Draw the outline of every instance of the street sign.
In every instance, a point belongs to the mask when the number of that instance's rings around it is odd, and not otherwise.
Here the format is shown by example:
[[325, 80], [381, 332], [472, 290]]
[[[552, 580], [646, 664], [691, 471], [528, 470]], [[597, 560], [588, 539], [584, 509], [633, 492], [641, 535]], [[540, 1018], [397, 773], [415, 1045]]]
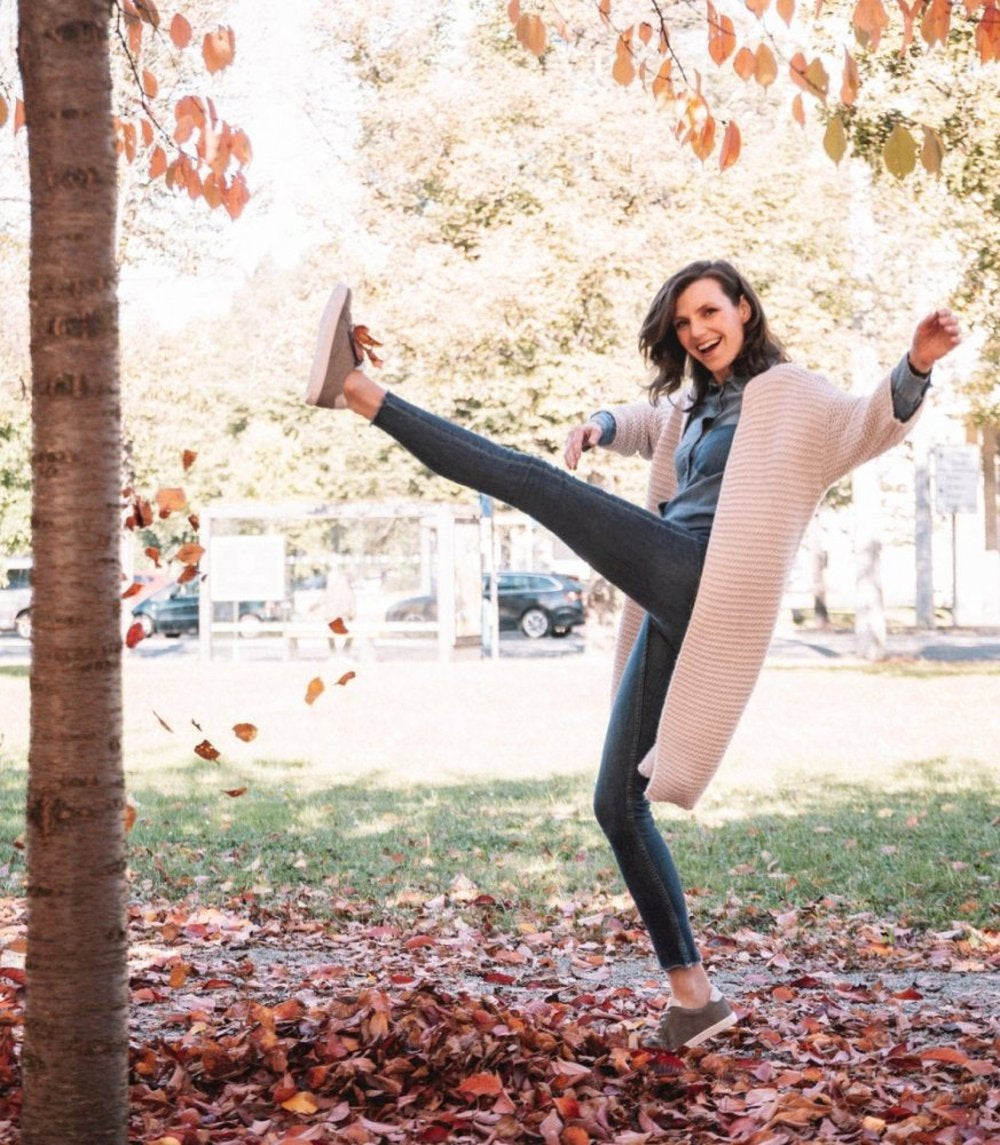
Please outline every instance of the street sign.
[[980, 455], [978, 447], [974, 445], [939, 446], [935, 450], [935, 506], [938, 513], [945, 514], [973, 513], [977, 512], [980, 481]]

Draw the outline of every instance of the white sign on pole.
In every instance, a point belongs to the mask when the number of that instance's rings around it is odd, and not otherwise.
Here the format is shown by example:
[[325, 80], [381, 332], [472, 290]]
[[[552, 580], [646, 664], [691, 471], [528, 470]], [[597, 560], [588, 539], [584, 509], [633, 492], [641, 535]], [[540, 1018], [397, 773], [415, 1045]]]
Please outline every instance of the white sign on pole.
[[285, 574], [285, 540], [283, 536], [268, 535], [264, 536], [224, 536], [211, 538], [209, 557], [210, 592], [213, 601], [282, 601], [286, 597]]
[[973, 445], [938, 446], [935, 450], [935, 505], [937, 512], [944, 514], [973, 513], [977, 511], [980, 480], [980, 458], [978, 446]]

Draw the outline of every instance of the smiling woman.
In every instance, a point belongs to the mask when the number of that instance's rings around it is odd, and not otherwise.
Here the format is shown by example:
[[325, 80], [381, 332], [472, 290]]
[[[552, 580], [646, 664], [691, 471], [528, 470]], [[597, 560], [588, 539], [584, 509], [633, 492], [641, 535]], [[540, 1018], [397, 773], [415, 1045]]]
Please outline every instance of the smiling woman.
[[[595, 796], [595, 810], [668, 977], [674, 998], [655, 1035], [670, 1050], [694, 1046], [735, 1024], [735, 1013], [707, 978], [689, 920], [682, 881], [651, 814], [650, 799], [692, 808], [714, 775], [757, 680], [775, 623], [784, 584], [803, 533], [824, 491], [836, 480], [903, 438], [922, 402], [932, 364], [959, 342], [957, 323], [948, 310], [935, 311], [916, 326], [909, 353], [869, 397], [852, 398], [819, 377], [787, 362], [750, 284], [727, 262], [702, 260], [680, 270], [657, 292], [642, 328], [639, 347], [656, 372], [647, 401], [604, 409], [570, 432], [564, 454], [572, 470], [585, 450], [599, 444], [652, 460], [646, 510], [572, 477], [539, 459], [506, 449], [396, 397], [361, 371], [363, 340], [354, 337], [347, 285], [336, 286], [324, 312], [306, 399], [310, 404], [351, 411], [368, 419], [436, 473], [522, 510], [556, 534], [594, 570], [627, 594], [615, 668], [615, 695]], [[680, 402], [672, 397], [688, 376], [693, 384]]]

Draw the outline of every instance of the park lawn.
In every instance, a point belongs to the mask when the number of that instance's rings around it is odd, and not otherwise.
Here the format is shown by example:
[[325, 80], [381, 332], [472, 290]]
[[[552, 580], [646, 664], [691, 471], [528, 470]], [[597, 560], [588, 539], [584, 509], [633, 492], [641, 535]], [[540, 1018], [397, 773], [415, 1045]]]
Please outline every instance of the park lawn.
[[[607, 903], [623, 893], [612, 857], [589, 807], [606, 707], [607, 662], [592, 655], [523, 661], [355, 665], [356, 677], [338, 688], [345, 664], [130, 664], [126, 679], [126, 773], [136, 819], [128, 843], [133, 898], [280, 901], [309, 886], [311, 909], [336, 911], [346, 902], [376, 918], [405, 915], [445, 892], [492, 900], [508, 924], [570, 904]], [[694, 814], [659, 806], [656, 811], [689, 890], [695, 921], [724, 933], [787, 910], [846, 915], [867, 911], [905, 926], [938, 930], [961, 924], [995, 930], [1000, 770], [988, 722], [1000, 706], [1000, 673], [990, 670], [883, 667], [767, 669], [721, 772]], [[0, 897], [23, 894], [23, 809], [27, 717], [5, 722], [0, 749]], [[5, 712], [26, 712], [27, 681], [22, 673], [0, 672], [0, 698]], [[314, 704], [305, 703], [306, 686], [318, 675], [328, 687]], [[236, 723], [253, 723], [257, 736], [245, 743], [232, 732]], [[215, 760], [200, 759], [193, 748], [206, 741], [222, 754]]]

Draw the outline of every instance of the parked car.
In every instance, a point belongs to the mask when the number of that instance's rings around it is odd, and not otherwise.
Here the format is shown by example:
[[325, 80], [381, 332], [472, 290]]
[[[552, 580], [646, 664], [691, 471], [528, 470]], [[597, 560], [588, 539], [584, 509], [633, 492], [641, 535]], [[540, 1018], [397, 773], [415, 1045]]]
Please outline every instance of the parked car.
[[[173, 583], [150, 596], [132, 609], [132, 616], [141, 624], [146, 637], [159, 633], [169, 637], [177, 637], [185, 633], [198, 633], [200, 598], [198, 582], [194, 581], [184, 584]], [[256, 636], [262, 623], [287, 618], [289, 608], [285, 602], [256, 602], [239, 602], [238, 617], [240, 636], [249, 637]], [[214, 620], [225, 621], [232, 619], [232, 605], [217, 601], [214, 605]]]
[[[585, 586], [575, 578], [544, 572], [503, 571], [497, 574], [497, 593], [500, 630], [521, 630], [528, 638], [536, 639], [548, 635], [564, 637], [575, 627], [586, 622]], [[437, 621], [437, 599], [434, 595], [412, 596], [396, 603], [386, 611], [386, 620], [392, 622]], [[483, 577], [483, 595], [488, 598], [490, 591], [488, 575]]]
[[13, 630], [23, 639], [29, 639], [31, 634], [31, 578], [33, 562], [31, 557], [13, 557], [5, 559], [0, 567], [0, 631]]

